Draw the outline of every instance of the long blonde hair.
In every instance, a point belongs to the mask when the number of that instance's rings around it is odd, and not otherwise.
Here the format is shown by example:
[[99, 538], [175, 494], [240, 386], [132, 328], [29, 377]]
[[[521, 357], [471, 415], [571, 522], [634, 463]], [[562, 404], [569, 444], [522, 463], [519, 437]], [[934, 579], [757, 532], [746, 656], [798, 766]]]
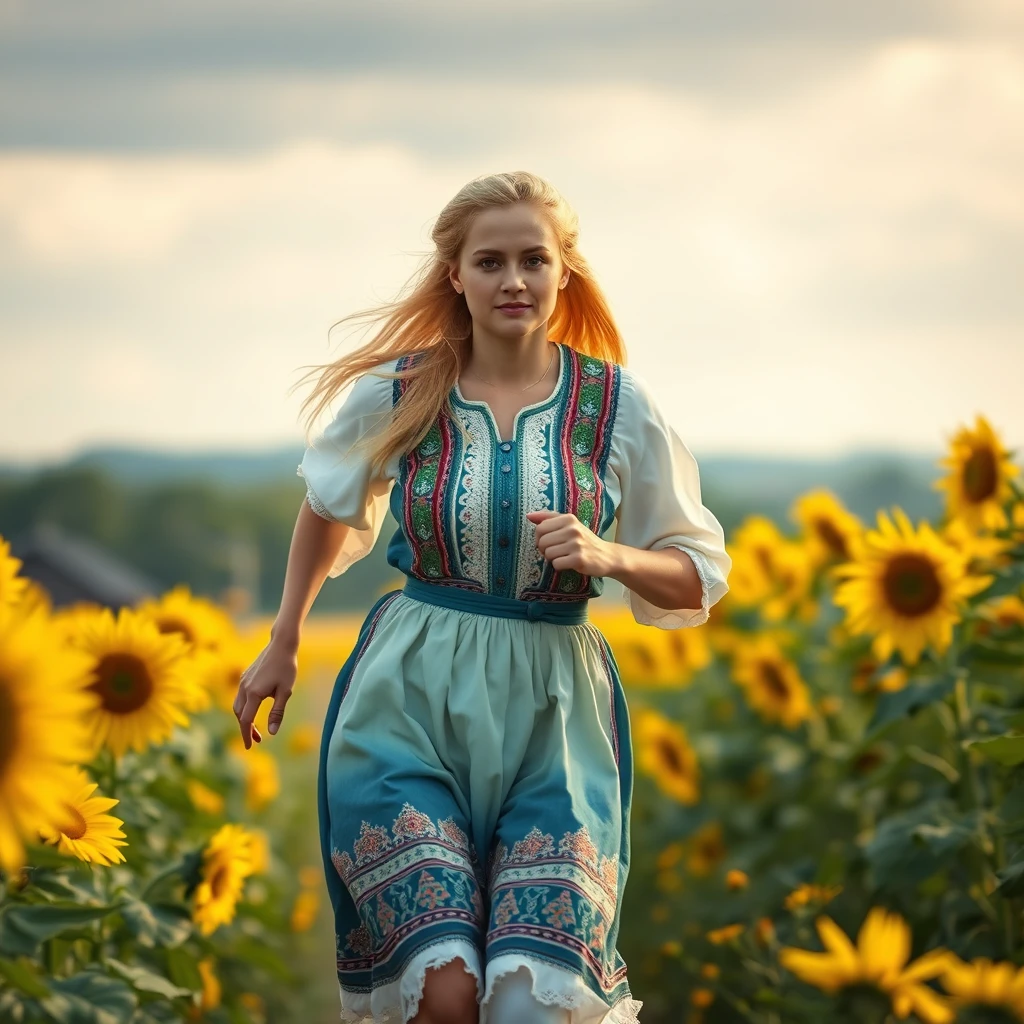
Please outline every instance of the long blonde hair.
[[[396, 454], [411, 451], [424, 437], [442, 409], [451, 415], [449, 395], [471, 351], [472, 319], [464, 296], [453, 289], [449, 276], [451, 265], [457, 265], [471, 224], [480, 211], [521, 202], [534, 203], [549, 215], [564, 267], [571, 271], [566, 287], [560, 290], [548, 327], [550, 339], [562, 342], [583, 354], [621, 364], [626, 362], [625, 346], [603, 294], [586, 259], [578, 252], [578, 216], [556, 189], [534, 173], [519, 171], [482, 176], [467, 183], [443, 208], [430, 233], [436, 249], [427, 255], [401, 291], [412, 289], [406, 297], [348, 315], [341, 320], [384, 321], [370, 342], [333, 362], [313, 366], [294, 387], [319, 374], [317, 383], [300, 408], [300, 414], [311, 408], [305, 423], [307, 444], [316, 419], [349, 382], [373, 369], [381, 376], [408, 379], [408, 384], [385, 430], [373, 438], [374, 446], [370, 462], [380, 472]], [[395, 373], [380, 371], [381, 364], [413, 351], [421, 354], [409, 368]]]

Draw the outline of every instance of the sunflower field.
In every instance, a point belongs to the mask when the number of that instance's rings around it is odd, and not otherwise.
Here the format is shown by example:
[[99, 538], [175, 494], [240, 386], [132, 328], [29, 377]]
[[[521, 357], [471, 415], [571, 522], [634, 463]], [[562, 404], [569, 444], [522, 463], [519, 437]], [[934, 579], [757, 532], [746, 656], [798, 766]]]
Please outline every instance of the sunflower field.
[[[946, 499], [942, 521], [913, 523], [898, 506], [863, 524], [828, 491], [812, 491], [794, 501], [789, 525], [750, 515], [728, 540], [733, 563], [729, 592], [703, 627], [670, 631], [638, 626], [626, 609], [606, 603], [592, 617], [614, 648], [629, 699], [636, 771], [630, 867], [620, 944], [645, 1024], [889, 1024], [1024, 1023], [1024, 498], [1018, 466], [984, 417], [956, 432], [935, 483]], [[309, 618], [299, 650], [298, 682], [278, 737], [268, 737], [266, 701], [256, 722], [265, 740], [245, 752], [231, 708], [241, 673], [268, 641], [270, 621], [234, 622], [224, 609], [181, 586], [133, 608], [54, 607], [0, 541], [0, 1021], [70, 1024], [336, 1021], [332, 936], [316, 829], [316, 757], [322, 716], [335, 675], [354, 644], [360, 618]]]

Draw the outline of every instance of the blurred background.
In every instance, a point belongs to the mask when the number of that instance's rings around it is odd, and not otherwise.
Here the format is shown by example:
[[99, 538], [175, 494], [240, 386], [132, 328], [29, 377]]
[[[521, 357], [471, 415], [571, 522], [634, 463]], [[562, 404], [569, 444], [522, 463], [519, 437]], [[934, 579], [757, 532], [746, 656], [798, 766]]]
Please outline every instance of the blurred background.
[[[1011, 446], [1024, 439], [1024, 287], [1024, 9], [1013, 0], [917, 0], [822, 4], [804, 0], [728, 0], [718, 4], [523, 2], [510, 11], [460, 3], [184, 2], [168, 5], [5, 1], [0, 8], [0, 526], [12, 536], [44, 518], [101, 543], [163, 583], [184, 574], [205, 592], [243, 585], [261, 610], [274, 608], [301, 483], [293, 474], [303, 447], [295, 384], [301, 369], [359, 341], [329, 326], [346, 313], [393, 296], [429, 243], [429, 227], [438, 210], [469, 177], [522, 166], [548, 177], [580, 212], [583, 249], [595, 267], [628, 345], [630, 365], [646, 376], [699, 463], [709, 504], [729, 527], [742, 509], [777, 509], [807, 478], [833, 485], [861, 512], [896, 499], [923, 515], [936, 505], [924, 479], [955, 424], [983, 410]], [[325, 588], [324, 607], [365, 592], [359, 574], [384, 572], [383, 544], [365, 566]]]
[[[748, 515], [762, 514], [792, 529], [791, 502], [811, 486], [827, 487], [860, 518], [897, 504], [915, 519], [940, 515], [936, 465], [958, 427], [983, 412], [1011, 451], [1024, 440], [1024, 7], [1016, 0], [721, 1], [713, 3], [522, 0], [513, 7], [460, 3], [186, 0], [164, 5], [0, 0], [0, 534], [58, 606], [86, 600], [118, 608], [182, 584], [224, 606], [256, 637], [277, 608], [292, 528], [305, 488], [294, 472], [303, 452], [298, 393], [289, 393], [305, 365], [325, 361], [359, 339], [328, 330], [344, 314], [392, 298], [428, 246], [432, 218], [467, 179], [500, 170], [529, 169], [549, 179], [581, 214], [581, 246], [607, 294], [630, 355], [700, 464], [705, 501], [731, 534]], [[383, 559], [391, 518], [374, 553], [325, 586], [314, 609], [329, 654], [319, 667], [327, 685], [344, 655], [352, 624], [397, 577]], [[324, 1013], [333, 1014], [329, 928], [319, 919], [325, 969]], [[329, 685], [309, 705], [313, 722]], [[602, 603], [621, 597], [611, 580]], [[310, 783], [311, 762], [294, 776]]]

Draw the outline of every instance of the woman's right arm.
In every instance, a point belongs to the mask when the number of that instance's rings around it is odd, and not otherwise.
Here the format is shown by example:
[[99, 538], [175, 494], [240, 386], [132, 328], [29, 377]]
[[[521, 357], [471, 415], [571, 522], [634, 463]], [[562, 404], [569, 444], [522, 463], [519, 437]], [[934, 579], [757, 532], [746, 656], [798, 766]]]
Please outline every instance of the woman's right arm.
[[297, 657], [302, 625], [334, 562], [351, 528], [346, 524], [326, 519], [315, 513], [304, 497], [296, 522], [290, 546], [280, 607], [270, 631], [270, 641], [253, 662], [242, 674], [233, 707], [246, 749], [263, 738], [253, 724], [260, 705], [268, 698], [273, 698], [274, 703], [268, 717], [269, 732], [276, 733], [283, 718], [285, 707], [293, 689], [297, 672]]

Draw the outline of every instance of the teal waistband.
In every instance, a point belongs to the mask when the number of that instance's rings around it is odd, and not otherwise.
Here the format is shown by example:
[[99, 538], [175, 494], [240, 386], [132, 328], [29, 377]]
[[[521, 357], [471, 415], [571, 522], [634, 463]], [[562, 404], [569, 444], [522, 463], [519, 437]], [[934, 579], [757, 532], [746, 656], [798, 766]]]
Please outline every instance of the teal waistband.
[[564, 602], [507, 598], [491, 594], [470, 591], [429, 583], [413, 577], [407, 577], [402, 592], [412, 598], [436, 605], [476, 613], [569, 625], [588, 622], [588, 598]]

